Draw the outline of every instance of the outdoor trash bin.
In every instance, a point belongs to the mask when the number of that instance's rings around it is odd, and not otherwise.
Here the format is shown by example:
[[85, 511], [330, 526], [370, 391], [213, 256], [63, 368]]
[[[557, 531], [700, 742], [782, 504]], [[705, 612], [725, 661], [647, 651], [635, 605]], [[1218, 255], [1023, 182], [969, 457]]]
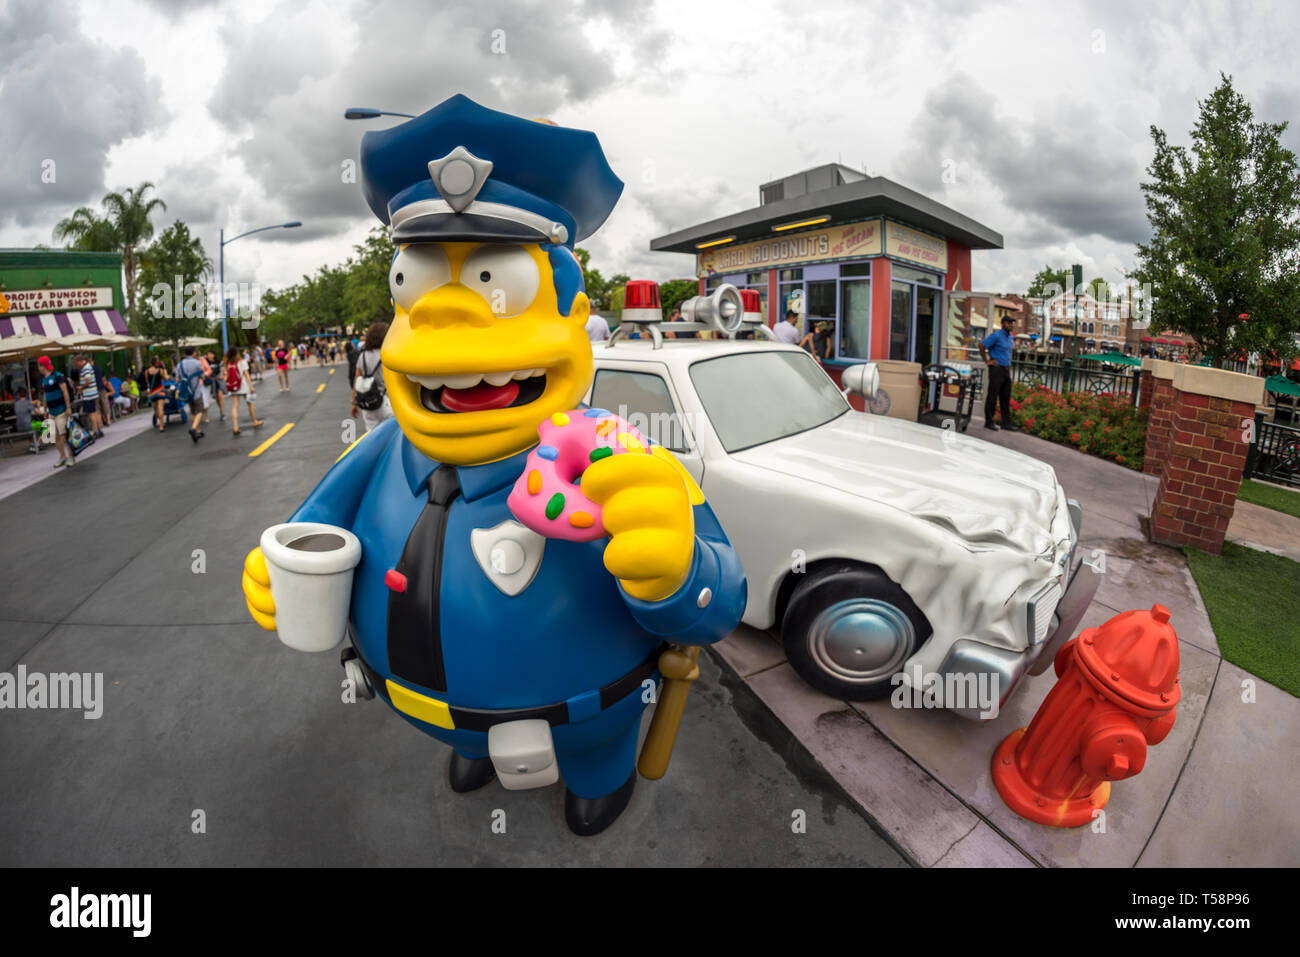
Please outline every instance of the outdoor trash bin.
[[897, 360], [875, 360], [879, 373], [879, 385], [875, 397], [867, 403], [867, 412], [913, 421], [917, 421], [921, 395], [920, 375], [923, 367], [920, 363]]

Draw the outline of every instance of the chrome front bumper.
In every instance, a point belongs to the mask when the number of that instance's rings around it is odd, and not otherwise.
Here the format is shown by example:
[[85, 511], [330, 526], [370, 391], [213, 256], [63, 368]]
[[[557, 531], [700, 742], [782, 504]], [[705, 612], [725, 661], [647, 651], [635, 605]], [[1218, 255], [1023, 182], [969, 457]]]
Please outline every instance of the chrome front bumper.
[[[1101, 566], [1084, 559], [1074, 567], [1067, 586], [1056, 607], [1044, 640], [1033, 644], [1034, 628], [1030, 621], [1030, 645], [1021, 653], [970, 639], [960, 639], [953, 644], [939, 669], [945, 689], [962, 688], [957, 701], [945, 693], [945, 706], [959, 715], [974, 720], [990, 720], [995, 717], [1026, 673], [1039, 676], [1051, 665], [1059, 649], [1073, 634], [1094, 598], [1102, 578]], [[1068, 503], [1074, 536], [1070, 556], [1072, 564], [1081, 528], [1082, 512], [1078, 502], [1071, 499]], [[982, 697], [974, 703], [970, 701], [972, 690]], [[996, 709], [991, 705], [994, 696], [998, 699]]]

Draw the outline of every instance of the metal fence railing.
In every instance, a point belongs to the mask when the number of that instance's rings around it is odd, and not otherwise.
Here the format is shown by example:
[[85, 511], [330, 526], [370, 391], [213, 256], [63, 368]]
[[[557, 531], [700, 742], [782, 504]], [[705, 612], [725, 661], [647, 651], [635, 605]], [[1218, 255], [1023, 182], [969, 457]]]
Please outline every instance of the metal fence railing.
[[1107, 393], [1130, 395], [1133, 404], [1137, 405], [1140, 380], [1140, 367], [1116, 365], [1096, 361], [1049, 354], [1021, 353], [1013, 356], [1011, 369], [1013, 382], [1021, 382], [1028, 386], [1040, 385], [1058, 393], [1087, 392], [1096, 395]]
[[1300, 487], [1300, 429], [1265, 421], [1264, 412], [1256, 412], [1254, 442], [1248, 451], [1243, 478], [1257, 478]]

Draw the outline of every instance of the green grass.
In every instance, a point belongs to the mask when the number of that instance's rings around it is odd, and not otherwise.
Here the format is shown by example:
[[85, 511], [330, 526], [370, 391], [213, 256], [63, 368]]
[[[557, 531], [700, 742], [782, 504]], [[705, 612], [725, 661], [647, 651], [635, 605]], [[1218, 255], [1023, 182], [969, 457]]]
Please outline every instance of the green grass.
[[1293, 491], [1268, 483], [1251, 480], [1246, 480], [1241, 485], [1238, 495], [1239, 499], [1300, 518], [1300, 489]]
[[1226, 542], [1218, 557], [1192, 548], [1183, 549], [1204, 602], [1223, 657], [1234, 664], [1300, 698], [1300, 564], [1285, 557]]

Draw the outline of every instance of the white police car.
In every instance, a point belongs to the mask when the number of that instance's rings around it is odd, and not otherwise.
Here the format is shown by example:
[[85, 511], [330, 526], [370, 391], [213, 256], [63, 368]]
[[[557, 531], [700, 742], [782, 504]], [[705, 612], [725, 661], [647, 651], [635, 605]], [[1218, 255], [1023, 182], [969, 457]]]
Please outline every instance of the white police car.
[[[662, 339], [661, 331], [706, 328], [710, 323], [633, 326], [625, 316], [624, 327], [642, 329], [642, 339], [615, 338], [593, 346], [596, 370], [587, 402], [616, 412], [674, 452], [698, 481], [742, 560], [748, 581], [747, 625], [779, 631], [790, 662], [810, 685], [842, 699], [859, 700], [887, 695], [899, 682], [935, 696], [927, 700], [971, 717], [990, 717], [1027, 672], [1040, 673], [1072, 633], [1097, 588], [1098, 570], [1083, 562], [1070, 575], [1081, 519], [1079, 504], [1067, 499], [1050, 465], [964, 434], [856, 411], [808, 352], [762, 338]], [[869, 398], [874, 390], [874, 366], [865, 364], [844, 378]], [[994, 703], [981, 702], [975, 689], [992, 688]]]

